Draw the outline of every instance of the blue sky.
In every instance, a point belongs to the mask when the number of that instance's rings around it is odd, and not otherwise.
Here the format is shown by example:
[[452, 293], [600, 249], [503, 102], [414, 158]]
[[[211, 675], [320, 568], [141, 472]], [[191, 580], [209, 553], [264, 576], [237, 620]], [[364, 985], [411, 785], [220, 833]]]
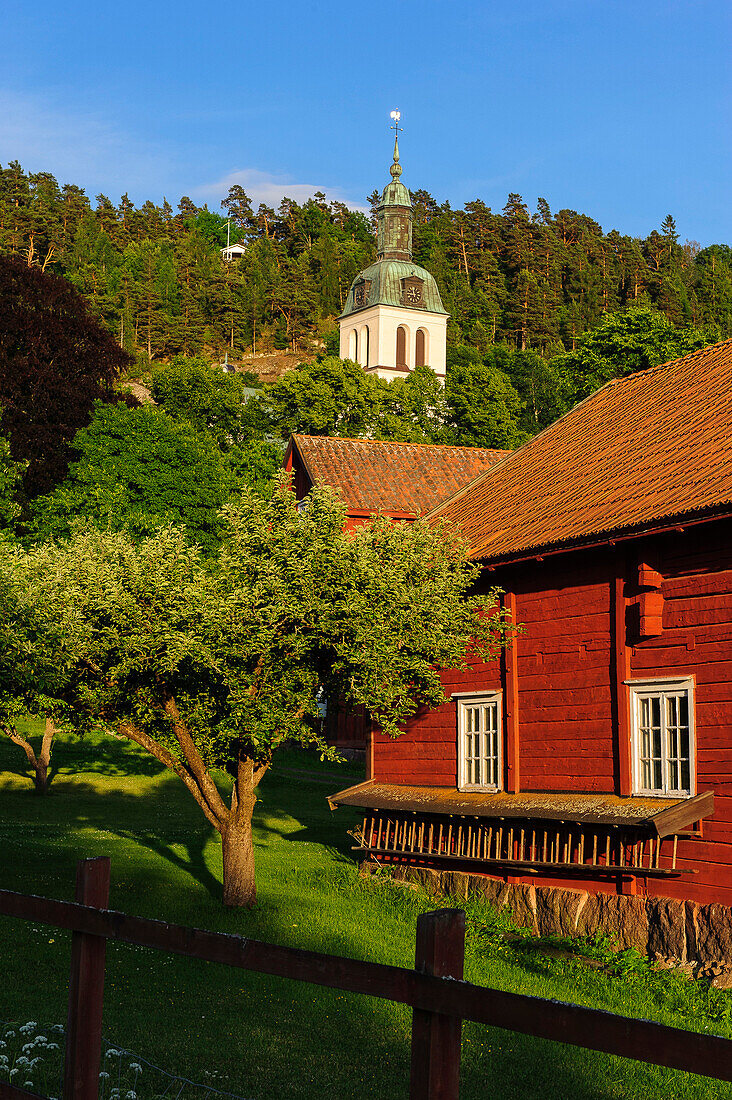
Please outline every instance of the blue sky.
[[569, 207], [595, 217], [605, 228], [645, 236], [671, 212], [682, 238], [732, 243], [731, 77], [732, 5], [729, 0], [472, 0], [341, 0], [220, 1], [214, 5], [106, 0], [15, 4], [2, 0], [0, 23], [0, 164], [16, 158], [30, 171], [49, 170], [62, 182], [80, 183], [92, 197], [102, 190], [116, 202], [126, 189], [135, 202], [166, 197], [175, 205], [183, 193], [216, 209], [230, 182], [240, 182], [255, 200], [276, 204], [284, 193], [301, 200], [318, 188], [353, 205], [364, 205], [367, 193], [385, 183], [390, 159], [389, 110], [401, 108], [403, 180], [457, 206], [478, 197], [499, 212], [511, 191], [520, 192], [532, 208], [540, 195], [555, 209]]

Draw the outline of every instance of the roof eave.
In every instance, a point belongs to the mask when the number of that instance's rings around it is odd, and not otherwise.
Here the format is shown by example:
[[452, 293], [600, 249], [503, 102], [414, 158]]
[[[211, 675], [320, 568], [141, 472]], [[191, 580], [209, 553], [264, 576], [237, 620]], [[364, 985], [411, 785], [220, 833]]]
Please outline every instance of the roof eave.
[[[727, 518], [732, 518], [732, 503], [699, 512], [682, 513], [646, 525], [629, 528], [619, 528], [560, 543], [552, 543], [525, 548], [514, 553], [492, 556], [486, 553], [470, 554], [471, 559], [491, 568], [535, 560], [583, 549], [598, 548], [643, 537], [667, 533], [688, 527]], [[431, 513], [425, 518], [430, 519]]]

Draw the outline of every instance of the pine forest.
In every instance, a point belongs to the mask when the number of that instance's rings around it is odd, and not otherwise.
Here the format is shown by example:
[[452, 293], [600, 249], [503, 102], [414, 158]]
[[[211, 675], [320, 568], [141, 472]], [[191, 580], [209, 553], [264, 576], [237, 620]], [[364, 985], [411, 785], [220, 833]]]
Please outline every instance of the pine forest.
[[[138, 357], [160, 360], [176, 355], [239, 356], [282, 348], [306, 355], [324, 346], [337, 353], [335, 319], [342, 309], [351, 279], [375, 257], [373, 218], [317, 193], [302, 205], [285, 198], [276, 211], [262, 204], [255, 208], [242, 187], [232, 186], [219, 214], [182, 197], [175, 210], [167, 201], [135, 206], [125, 194], [117, 205], [103, 193], [92, 200], [75, 184], [60, 185], [51, 173], [26, 173], [16, 161], [0, 169], [0, 251], [21, 256], [30, 265], [65, 276], [84, 296], [120, 345]], [[434, 274], [449, 313], [448, 344], [469, 346], [485, 356], [495, 344], [549, 358], [573, 351], [582, 334], [595, 328], [607, 313], [645, 305], [664, 315], [674, 327], [706, 326], [718, 340], [732, 334], [732, 248], [720, 243], [701, 249], [695, 241], [681, 242], [670, 214], [644, 240], [603, 229], [591, 216], [566, 209], [553, 213], [543, 198], [533, 213], [518, 194], [511, 194], [499, 214], [477, 199], [456, 210], [420, 189], [412, 193], [415, 215], [415, 260]], [[240, 259], [227, 263], [221, 255], [228, 235], [246, 249]], [[368, 197], [373, 210], [377, 192]]]

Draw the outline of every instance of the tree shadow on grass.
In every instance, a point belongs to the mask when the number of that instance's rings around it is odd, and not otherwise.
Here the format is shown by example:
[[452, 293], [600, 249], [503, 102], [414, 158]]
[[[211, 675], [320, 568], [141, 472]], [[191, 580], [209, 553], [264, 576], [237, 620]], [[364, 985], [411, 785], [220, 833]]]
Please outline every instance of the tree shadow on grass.
[[[161, 763], [126, 739], [95, 733], [82, 736], [57, 735], [54, 740], [48, 773], [49, 793], [53, 793], [53, 781], [61, 776], [69, 777], [81, 774], [89, 774], [112, 777], [153, 777], [159, 775], [165, 770]], [[0, 771], [29, 780], [29, 790], [33, 790], [33, 772], [22, 749], [12, 743], [5, 737], [0, 737]], [[41, 736], [32, 734], [29, 739], [35, 751], [40, 752]]]

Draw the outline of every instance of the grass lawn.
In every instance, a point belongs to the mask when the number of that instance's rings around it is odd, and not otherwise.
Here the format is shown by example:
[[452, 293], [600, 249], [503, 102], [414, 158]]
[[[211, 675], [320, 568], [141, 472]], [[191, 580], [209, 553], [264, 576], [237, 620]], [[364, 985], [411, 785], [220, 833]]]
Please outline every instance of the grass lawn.
[[[255, 819], [259, 901], [255, 911], [225, 911], [220, 902], [221, 859], [219, 841], [182, 785], [150, 758], [123, 741], [93, 739], [58, 741], [50, 796], [34, 798], [19, 748], [0, 741], [0, 887], [71, 899], [76, 861], [82, 856], [110, 855], [112, 862], [111, 906], [126, 912], [350, 956], [412, 966], [416, 915], [436, 906], [424, 893], [358, 877], [346, 831], [355, 820], [345, 809], [331, 814], [324, 795], [357, 780], [354, 769], [322, 765], [304, 754], [286, 753], [263, 782]], [[215, 1071], [217, 1086], [253, 1100], [389, 1100], [407, 1097], [410, 1015], [402, 1006], [156, 953], [151, 950], [109, 943], [105, 1009], [105, 1036], [169, 1071], [203, 1082]], [[486, 909], [469, 902], [466, 977], [481, 984], [583, 1003], [732, 1037], [732, 995], [643, 966], [617, 978], [578, 962], [525, 951], [500, 939], [500, 922]], [[697, 1100], [732, 1096], [727, 1085], [470, 1024], [464, 1027], [462, 1100], [602, 1100], [626, 1098]], [[70, 937], [62, 932], [0, 917], [0, 1021], [65, 1022]]]

